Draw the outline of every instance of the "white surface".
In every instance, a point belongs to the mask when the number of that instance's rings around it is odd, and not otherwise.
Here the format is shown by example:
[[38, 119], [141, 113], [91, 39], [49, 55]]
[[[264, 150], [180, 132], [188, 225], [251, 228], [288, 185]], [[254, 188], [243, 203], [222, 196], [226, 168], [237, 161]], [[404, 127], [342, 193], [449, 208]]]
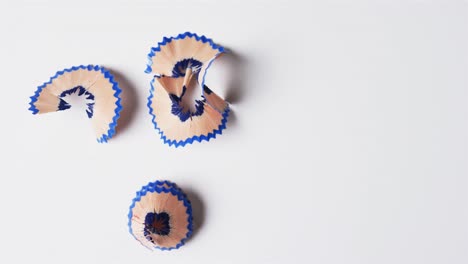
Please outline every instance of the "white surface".
[[[468, 264], [468, 76], [468, 1], [333, 1], [328, 4], [294, 1], [239, 1], [224, 3], [212, 0], [198, 1], [108, 1], [102, 4], [91, 1], [31, 1], [0, 2], [2, 112], [0, 184], [1, 217], [0, 224], [1, 263], [366, 263], [425, 263]], [[176, 149], [163, 144], [152, 126], [146, 105], [150, 77], [143, 73], [149, 48], [167, 35], [174, 35], [187, 30], [203, 34], [233, 50], [237, 57], [218, 62], [207, 76], [210, 87], [224, 96], [230, 93], [234, 115], [223, 135], [212, 141]], [[34, 117], [27, 109], [29, 98], [37, 87], [60, 69], [78, 64], [100, 64], [118, 72], [126, 100], [125, 127], [106, 145], [96, 143], [84, 112], [71, 111]], [[156, 178], [173, 180], [192, 194], [198, 228], [194, 237], [180, 250], [168, 252], [150, 252], [138, 244], [127, 232], [127, 211], [136, 190]]]

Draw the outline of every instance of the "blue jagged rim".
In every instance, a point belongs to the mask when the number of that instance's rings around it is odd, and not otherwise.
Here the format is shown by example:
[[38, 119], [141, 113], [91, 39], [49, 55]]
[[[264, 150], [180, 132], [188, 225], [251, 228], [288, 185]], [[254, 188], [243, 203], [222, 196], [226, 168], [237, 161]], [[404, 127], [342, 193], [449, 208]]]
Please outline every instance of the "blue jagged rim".
[[[151, 182], [141, 188], [141, 190], [136, 193], [136, 197], [132, 201], [132, 203], [129, 208], [128, 219], [128, 226], [130, 234], [138, 241], [143, 245], [143, 243], [137, 239], [137, 238], [133, 233], [132, 226], [131, 228], [133, 213], [133, 208], [135, 207], [136, 203], [140, 201], [142, 197], [146, 195], [148, 192], [152, 193], [156, 192], [157, 193], [165, 192], [163, 193], [170, 193], [175, 196], [176, 196], [179, 201], [183, 201], [184, 206], [187, 208], [186, 211], [188, 218], [187, 232], [185, 237], [174, 247], [169, 248], [165, 247], [154, 246], [154, 248], [162, 250], [170, 250], [177, 249], [184, 245], [186, 241], [190, 238], [193, 233], [193, 222], [192, 209], [191, 204], [186, 194], [174, 183], [173, 183], [166, 180], [160, 181]], [[163, 187], [164, 184], [170, 188]]]
[[206, 135], [201, 135], [199, 136], [195, 135], [191, 137], [181, 141], [173, 140], [169, 139], [165, 136], [163, 131], [158, 127], [156, 120], [156, 116], [153, 112], [153, 109], [151, 105], [154, 94], [154, 87], [153, 83], [154, 83], [156, 76], [150, 83], [151, 87], [147, 105], [149, 109], [149, 113], [152, 117], [152, 122], [156, 130], [157, 130], [165, 144], [167, 144], [170, 146], [174, 145], [176, 148], [180, 146], [184, 147], [187, 144], [191, 144], [196, 141], [201, 142], [204, 140], [208, 141], [212, 138], [216, 138], [216, 135], [221, 135], [223, 130], [226, 128], [226, 123], [227, 123], [230, 110], [228, 105], [222, 114], [223, 117], [220, 124], [217, 129], [214, 130]]
[[119, 87], [112, 74], [107, 70], [103, 67], [96, 65], [89, 65], [85, 66], [81, 65], [79, 66], [74, 66], [70, 68], [59, 71], [46, 82], [39, 86], [32, 97], [30, 97], [31, 99], [29, 110], [34, 114], [37, 114], [39, 111], [34, 104], [38, 99], [43, 89], [55, 79], [67, 72], [75, 71], [81, 69], [85, 69], [89, 71], [98, 71], [102, 73], [106, 79], [108, 79], [111, 84], [112, 82], [112, 88], [115, 92], [113, 96], [117, 98], [116, 104], [115, 102], [116, 107], [114, 111], [115, 114], [110, 124], [108, 129], [107, 134], [104, 134], [96, 140], [100, 143], [106, 142], [116, 133], [115, 129], [117, 125], [117, 121], [120, 116], [120, 113], [122, 109], [120, 94], [122, 91]]
[[[174, 37], [163, 37], [163, 41], [158, 43], [158, 47], [152, 47], [148, 56], [148, 60], [147, 67], [145, 73], [151, 74], [152, 70], [152, 59], [157, 53], [161, 51], [161, 48], [174, 40], [183, 39], [186, 37], [194, 38], [198, 41], [202, 41], [204, 43], [208, 43], [214, 50], [218, 50], [218, 53], [209, 61], [207, 66], [205, 70], [202, 74], [203, 74], [201, 83], [201, 87], [204, 87], [205, 85], [206, 74], [214, 61], [220, 54], [229, 52], [225, 48], [220, 45], [215, 44], [213, 40], [203, 35], [199, 37], [196, 33], [186, 32], [178, 35]], [[161, 77], [163, 74], [155, 74], [155, 76]], [[206, 92], [203, 90], [202, 95]]]
[[[152, 59], [156, 54], [156, 53], [161, 51], [161, 48], [174, 40], [183, 39], [187, 37], [193, 38], [194, 37], [197, 41], [201, 41], [204, 43], [208, 43], [214, 50], [218, 50], [220, 52], [214, 56], [216, 57], [225, 51], [224, 47], [221, 46], [214, 43], [213, 40], [203, 35], [199, 37], [196, 33], [186, 32], [178, 35], [174, 37], [163, 37], [163, 41], [158, 43], [158, 47], [152, 47], [149, 54], [148, 53], [148, 58], [147, 69], [146, 67], [145, 73], [151, 73], [152, 71]], [[158, 76], [162, 76], [157, 74], [156, 74]]]

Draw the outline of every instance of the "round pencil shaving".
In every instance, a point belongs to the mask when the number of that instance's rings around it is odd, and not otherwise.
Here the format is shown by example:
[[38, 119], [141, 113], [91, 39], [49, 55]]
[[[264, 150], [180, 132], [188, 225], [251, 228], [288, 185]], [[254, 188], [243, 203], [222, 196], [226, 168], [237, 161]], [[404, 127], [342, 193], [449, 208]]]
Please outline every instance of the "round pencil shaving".
[[190, 202], [184, 192], [174, 183], [167, 181], [156, 181], [144, 186], [137, 193], [131, 204], [128, 216], [129, 222], [128, 224], [130, 233], [144, 246], [150, 249], [170, 250], [180, 248], [192, 234], [193, 230], [192, 209]]
[[65, 110], [71, 108], [66, 97], [74, 94], [85, 98], [87, 107], [86, 113], [92, 123], [98, 142], [102, 143], [107, 141], [115, 134], [115, 130], [120, 113], [122, 109], [120, 94], [121, 90], [109, 71], [102, 67], [90, 65], [87, 66], [81, 65], [59, 71], [46, 82], [39, 87], [31, 98], [29, 110], [34, 114], [40, 114]]
[[[222, 130], [226, 128], [227, 119], [229, 114], [229, 104], [205, 85], [205, 79], [208, 68], [217, 57], [225, 52], [224, 48], [216, 44], [209, 38], [192, 33], [186, 32], [175, 37], [165, 38], [157, 46], [152, 48], [148, 56], [149, 60], [146, 72], [154, 75], [151, 85], [150, 94], [148, 101], [149, 110], [155, 129], [159, 131], [161, 137], [166, 144], [177, 147], [192, 143], [196, 141], [200, 142], [204, 140], [208, 141], [217, 135], [222, 134]], [[193, 109], [184, 105], [184, 97], [191, 93], [195, 86], [200, 86], [202, 91], [201, 100], [195, 100]]]

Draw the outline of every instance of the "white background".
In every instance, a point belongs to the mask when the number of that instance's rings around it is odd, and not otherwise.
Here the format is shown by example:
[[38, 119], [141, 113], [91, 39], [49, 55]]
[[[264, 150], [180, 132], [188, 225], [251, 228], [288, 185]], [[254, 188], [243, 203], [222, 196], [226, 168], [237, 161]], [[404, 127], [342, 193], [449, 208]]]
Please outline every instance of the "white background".
[[[0, 263], [351, 263], [468, 264], [468, 1], [260, 1], [133, 1], [16, 1], [0, 3], [1, 48], [0, 53], [1, 80], [0, 199]], [[232, 50], [233, 54], [218, 60], [207, 77], [208, 85], [232, 103], [233, 114], [223, 135], [214, 140], [177, 149], [163, 144], [153, 128], [146, 104], [151, 76], [144, 74], [147, 52], [164, 36], [171, 36], [188, 30], [205, 35]], [[107, 144], [96, 144], [90, 122], [84, 112], [74, 110], [37, 116], [28, 111], [29, 96], [58, 70], [78, 64], [100, 64], [113, 70], [123, 90], [124, 108], [116, 137]], [[192, 239], [181, 249], [169, 252], [147, 251], [127, 231], [128, 207], [136, 191], [143, 185], [157, 179], [173, 180], [188, 192], [194, 206], [197, 229]]]

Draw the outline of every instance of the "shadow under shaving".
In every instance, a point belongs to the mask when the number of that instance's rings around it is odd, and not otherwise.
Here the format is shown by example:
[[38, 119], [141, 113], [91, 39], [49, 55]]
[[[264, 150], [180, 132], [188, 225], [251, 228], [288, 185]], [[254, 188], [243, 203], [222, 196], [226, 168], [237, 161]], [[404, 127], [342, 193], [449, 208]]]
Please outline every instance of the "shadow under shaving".
[[229, 126], [233, 126], [232, 127], [236, 126], [238, 121], [237, 116], [235, 111], [231, 108], [229, 114], [228, 118], [228, 122]]
[[226, 90], [226, 95], [224, 99], [230, 104], [234, 104], [238, 103], [244, 98], [245, 92], [244, 81], [247, 75], [245, 64], [246, 64], [246, 59], [237, 53], [227, 48], [228, 52], [219, 57], [216, 61], [218, 63], [224, 67], [228, 67], [230, 73], [230, 77], [227, 83], [228, 86]]
[[195, 236], [196, 236], [201, 228], [202, 228], [205, 221], [205, 214], [206, 216], [204, 204], [201, 198], [198, 194], [198, 193], [193, 190], [189, 188], [185, 188], [183, 189], [188, 198], [190, 202], [192, 207], [193, 223], [193, 230], [192, 237], [188, 240], [190, 240]]
[[120, 114], [120, 117], [117, 122], [116, 133], [117, 137], [120, 133], [126, 130], [134, 119], [135, 114], [139, 104], [140, 103], [137, 95], [137, 91], [135, 85], [128, 80], [122, 73], [113, 69], [108, 69], [114, 77], [114, 79], [118, 84], [122, 91], [121, 95], [121, 103], [123, 108]]

